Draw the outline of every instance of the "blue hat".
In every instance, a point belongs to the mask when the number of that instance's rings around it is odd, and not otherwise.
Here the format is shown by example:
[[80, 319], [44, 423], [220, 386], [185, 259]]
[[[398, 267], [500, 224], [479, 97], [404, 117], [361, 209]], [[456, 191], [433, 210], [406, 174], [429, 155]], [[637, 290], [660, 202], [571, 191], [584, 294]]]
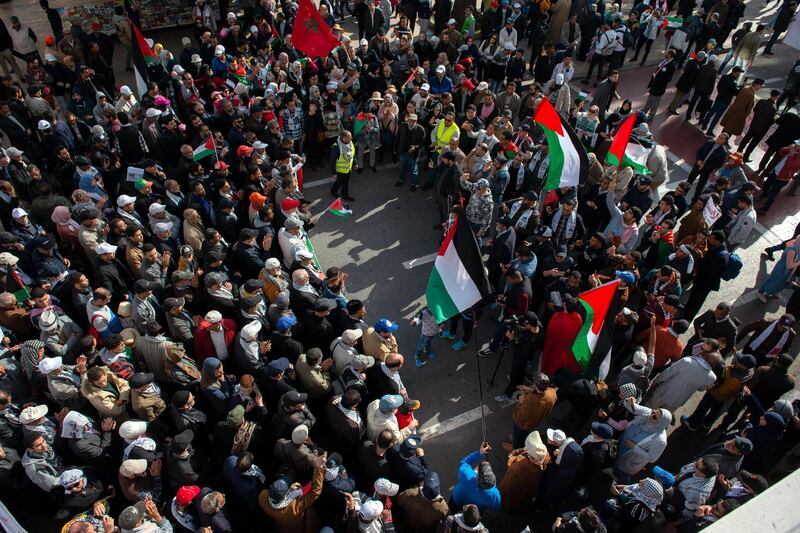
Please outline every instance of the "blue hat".
[[634, 274], [628, 271], [616, 271], [615, 274], [618, 278], [626, 283], [626, 284], [631, 285], [635, 284], [635, 278]]
[[297, 319], [293, 314], [288, 316], [283, 316], [279, 318], [277, 322], [276, 327], [278, 331], [283, 332], [288, 330], [297, 323]]
[[392, 333], [398, 330], [398, 325], [387, 319], [383, 318], [375, 322], [374, 328], [377, 333]]
[[591, 426], [591, 432], [601, 438], [605, 439], [609, 439], [613, 438], [613, 430], [610, 425], [604, 423], [594, 422]]
[[273, 377], [277, 376], [286, 371], [289, 367], [289, 360], [286, 358], [279, 358], [268, 363], [267, 367], [269, 375]]
[[379, 408], [381, 412], [387, 413], [391, 411], [400, 407], [404, 402], [403, 397], [399, 395], [394, 395], [388, 394], [379, 399]]
[[417, 436], [410, 436], [403, 441], [400, 446], [399, 455], [405, 459], [409, 459], [415, 455], [416, 449], [420, 447], [421, 443], [421, 439]]
[[283, 500], [283, 499], [289, 491], [290, 485], [285, 477], [281, 477], [276, 480], [270, 485], [268, 494], [269, 498], [272, 502], [277, 503]]
[[213, 374], [218, 367], [222, 364], [220, 360], [214, 357], [207, 357], [203, 362], [203, 371], [209, 374]]
[[431, 500], [435, 498], [440, 495], [440, 482], [439, 477], [437, 473], [431, 470], [425, 477], [421, 491], [422, 494], [426, 499]]

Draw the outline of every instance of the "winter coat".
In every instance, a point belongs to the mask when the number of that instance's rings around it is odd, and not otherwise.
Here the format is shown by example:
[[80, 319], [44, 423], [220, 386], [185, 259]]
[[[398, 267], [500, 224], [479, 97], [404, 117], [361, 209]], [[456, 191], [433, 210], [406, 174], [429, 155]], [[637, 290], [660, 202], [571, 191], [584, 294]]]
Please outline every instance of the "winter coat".
[[553, 460], [544, 473], [541, 485], [541, 491], [537, 500], [550, 505], [561, 501], [570, 495], [578, 482], [583, 463], [583, 450], [577, 442], [571, 440], [566, 445], [562, 445], [559, 456]]
[[397, 506], [404, 510], [405, 521], [412, 531], [428, 532], [434, 530], [441, 520], [447, 517], [449, 510], [447, 502], [441, 495], [432, 500], [427, 499], [421, 495], [419, 487], [413, 487], [404, 491], [397, 496]]
[[755, 101], [755, 91], [752, 86], [748, 86], [741, 89], [741, 90], [723, 116], [720, 123], [724, 130], [734, 136], [740, 135], [744, 130], [746, 120], [750, 113], [753, 109]]
[[484, 455], [479, 451], [475, 451], [463, 458], [459, 465], [458, 476], [458, 480], [452, 492], [452, 500], [456, 508], [460, 508], [464, 505], [471, 503], [477, 505], [482, 513], [487, 509], [499, 510], [501, 501], [500, 492], [496, 486], [488, 489], [483, 489], [478, 486], [477, 474], [475, 468], [481, 461]]
[[[618, 453], [615, 465], [617, 469], [630, 475], [637, 475], [646, 465], [657, 462], [667, 445], [666, 429], [672, 419], [671, 414], [664, 415], [662, 410], [662, 417], [655, 423], [648, 421], [652, 410], [641, 405], [635, 404], [633, 410], [635, 417], [628, 426], [620, 438], [618, 446]], [[634, 447], [629, 449], [623, 443], [635, 432], [639, 433], [644, 425], [646, 429], [648, 425], [653, 426], [647, 430], [648, 432], [634, 442]]]
[[60, 465], [53, 450], [49, 449], [42, 457], [35, 456], [31, 456], [27, 450], [23, 456], [21, 462], [24, 470], [31, 482], [44, 491], [49, 493], [57, 487], [60, 487], [59, 476], [63, 469]]
[[550, 10], [548, 41], [555, 43], [559, 42], [562, 26], [567, 20], [571, 11], [572, 0], [559, 0], [552, 4]]
[[283, 507], [275, 508], [269, 500], [267, 489], [263, 490], [258, 497], [259, 505], [266, 515], [272, 519], [278, 530], [282, 533], [316, 533], [320, 528], [313, 504], [321, 495], [325, 469], [323, 465], [315, 468], [310, 490], [303, 495], [293, 500]]
[[127, 403], [120, 405], [115, 404], [116, 401], [121, 400], [130, 401], [130, 389], [128, 382], [118, 377], [106, 367], [103, 367], [106, 371], [108, 382], [114, 386], [118, 393], [115, 395], [107, 390], [95, 387], [84, 374], [81, 385], [81, 392], [97, 411], [101, 418], [109, 417], [112, 418], [119, 424], [125, 421], [129, 418], [126, 409]]
[[513, 411], [513, 422], [521, 429], [528, 431], [534, 430], [548, 415], [556, 402], [557, 398], [556, 390], [552, 387], [548, 387], [544, 392], [531, 392], [523, 393]]
[[765, 133], [774, 124], [777, 111], [775, 100], [769, 98], [759, 99], [755, 104], [752, 118], [750, 122], [749, 131], [753, 131], [755, 133]]
[[547, 454], [541, 464], [536, 464], [523, 448], [512, 451], [508, 458], [506, 474], [498, 485], [503, 509], [508, 512], [515, 512], [526, 508], [538, 494], [539, 485], [551, 458]]

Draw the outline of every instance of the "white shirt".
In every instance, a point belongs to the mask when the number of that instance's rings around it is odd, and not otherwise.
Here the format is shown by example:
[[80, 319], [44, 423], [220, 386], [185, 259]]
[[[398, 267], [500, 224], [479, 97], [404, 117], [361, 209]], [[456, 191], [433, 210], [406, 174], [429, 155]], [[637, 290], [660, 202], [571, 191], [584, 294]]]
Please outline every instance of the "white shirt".
[[216, 355], [219, 360], [223, 361], [227, 359], [229, 354], [224, 338], [225, 336], [224, 332], [221, 328], [220, 331], [209, 330], [210, 336], [215, 349]]

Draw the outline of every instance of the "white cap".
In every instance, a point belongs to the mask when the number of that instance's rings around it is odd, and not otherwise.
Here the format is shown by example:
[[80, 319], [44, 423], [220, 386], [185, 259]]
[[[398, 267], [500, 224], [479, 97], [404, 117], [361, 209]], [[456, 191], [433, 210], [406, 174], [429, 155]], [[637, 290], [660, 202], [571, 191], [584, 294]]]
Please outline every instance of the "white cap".
[[155, 108], [148, 108], [146, 111], [146, 117], [151, 118], [157, 117], [161, 115], [162, 113], [161, 111]]
[[140, 420], [128, 420], [120, 425], [119, 430], [119, 436], [128, 442], [132, 442], [144, 434], [145, 434], [147, 427], [147, 422]]
[[189, 37], [185, 36], [181, 39], [181, 43], [184, 45], [189, 45], [191, 44], [191, 40]]
[[18, 257], [8, 252], [2, 252], [0, 255], [0, 266], [13, 266], [17, 264], [19, 260]]
[[148, 207], [148, 213], [152, 215], [153, 215], [166, 211], [166, 206], [167, 205], [155, 202]]
[[309, 434], [309, 430], [307, 426], [302, 423], [294, 428], [291, 434], [291, 439], [294, 444], [298, 445], [303, 443], [307, 439]]
[[259, 333], [263, 326], [262, 322], [259, 320], [253, 320], [242, 328], [241, 333], [241, 337], [248, 341], [252, 341], [257, 339]]
[[122, 476], [127, 478], [131, 478], [144, 473], [146, 471], [148, 463], [146, 459], [127, 459], [119, 466], [119, 471]]
[[192, 54], [191, 59], [191, 63], [202, 63], [202, 59], [199, 54]]
[[55, 370], [61, 368], [63, 364], [62, 357], [45, 357], [39, 362], [38, 367], [40, 371], [43, 375], [47, 375]]
[[136, 198], [131, 196], [126, 195], [122, 194], [124, 195], [120, 195], [117, 199], [117, 204], [119, 207], [123, 207], [129, 205], [134, 204], [136, 200]]
[[158, 234], [166, 232], [170, 232], [173, 226], [173, 222], [169, 221], [171, 222], [160, 222], [154, 225], [154, 231], [157, 235]]
[[95, 253], [101, 255], [111, 253], [115, 253], [117, 249], [117, 246], [114, 246], [108, 243], [101, 243], [95, 247]]
[[40, 331], [46, 332], [55, 330], [58, 326], [58, 316], [56, 312], [52, 309], [48, 309], [41, 313], [38, 323]]
[[481, 91], [487, 90], [488, 88], [488, 83], [484, 81], [482, 81], [477, 85], [476, 90]]
[[514, 3], [513, 6], [514, 9], [519, 9], [521, 8], [521, 4], [517, 3]]
[[120, 93], [125, 96], [131, 96], [133, 93], [129, 86], [125, 85], [124, 85], [120, 87]]
[[546, 432], [548, 440], [553, 442], [559, 446], [566, 440], [566, 436], [563, 430], [550, 428]]
[[48, 413], [48, 409], [47, 405], [38, 405], [32, 406], [23, 409], [19, 416], [19, 420], [21, 424], [26, 425], [39, 419], [43, 417]]
[[363, 336], [363, 330], [359, 329], [350, 329], [344, 331], [341, 336], [342, 340], [346, 343], [350, 344], [354, 343]]
[[647, 362], [647, 355], [644, 349], [639, 348], [634, 352], [633, 359], [633, 364], [636, 366], [644, 366]]
[[454, 18], [450, 18], [447, 22], [448, 25], [455, 24], [456, 24], [456, 20]]
[[258, 140], [254, 142], [252, 146], [254, 150], [263, 149], [267, 149], [268, 145]]
[[57, 59], [55, 55], [48, 53], [44, 56], [46, 62], [53, 62], [57, 61]]
[[269, 258], [266, 260], [264, 265], [267, 270], [272, 270], [281, 266], [280, 261], [276, 258], [272, 257], [274, 258]]
[[185, 71], [181, 65], [177, 65], [177, 64], [173, 67], [172, 71], [179, 75], [182, 75]]
[[19, 208], [14, 208], [12, 211], [12, 216], [15, 220], [24, 216], [28, 216], [28, 213], [22, 208], [17, 207]]
[[505, 42], [503, 46], [505, 50], [513, 51], [515, 48], [514, 44], [510, 42]]
[[430, 85], [426, 83], [425, 83], [421, 85], [420, 89], [425, 91], [429, 91], [430, 89]]
[[296, 251], [294, 255], [296, 260], [312, 259], [314, 257], [312, 253], [306, 249], [305, 248], [301, 248]]
[[564, 77], [563, 73], [557, 73], [555, 76], [555, 83], [559, 85], [562, 85], [564, 82]]
[[228, 12], [226, 16], [226, 18], [227, 20], [236, 19], [236, 15], [232, 12]]
[[43, 131], [52, 128], [52, 124], [49, 121], [45, 120], [39, 120], [37, 125], [38, 129], [38, 130]]
[[222, 316], [220, 312], [215, 310], [211, 310], [206, 313], [204, 317], [206, 321], [214, 324], [218, 323], [222, 321]]
[[359, 46], [368, 46], [368, 41], [364, 38], [362, 38], [359, 42]]
[[217, 45], [215, 49], [215, 56], [220, 55], [225, 53], [225, 47], [221, 45]]
[[445, 66], [441, 65], [440, 65], [436, 67], [436, 73], [442, 73], [442, 74], [446, 72], [446, 70]]
[[7, 149], [6, 152], [7, 153], [9, 157], [16, 157], [21, 156], [24, 152], [21, 150], [17, 148], [12, 146]]

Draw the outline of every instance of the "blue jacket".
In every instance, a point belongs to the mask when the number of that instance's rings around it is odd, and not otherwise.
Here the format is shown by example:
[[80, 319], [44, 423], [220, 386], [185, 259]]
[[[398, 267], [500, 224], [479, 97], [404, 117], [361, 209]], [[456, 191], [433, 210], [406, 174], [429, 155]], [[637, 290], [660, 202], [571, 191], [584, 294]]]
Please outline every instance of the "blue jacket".
[[440, 81], [437, 76], [434, 76], [429, 79], [430, 91], [431, 94], [440, 94], [453, 91], [453, 84], [451, 80], [446, 75]]
[[223, 476], [231, 492], [235, 495], [238, 500], [243, 502], [252, 512], [258, 509], [258, 496], [264, 485], [258, 477], [243, 474], [236, 469], [237, 456], [233, 455], [227, 458], [223, 465]]
[[464, 504], [473, 504], [477, 505], [482, 513], [487, 509], [499, 510], [501, 505], [501, 499], [499, 491], [496, 486], [489, 489], [482, 489], [478, 487], [477, 478], [477, 474], [474, 468], [484, 459], [480, 451], [475, 451], [461, 460], [459, 467], [457, 483], [452, 492], [452, 498], [454, 503], [457, 508], [461, 508]]

